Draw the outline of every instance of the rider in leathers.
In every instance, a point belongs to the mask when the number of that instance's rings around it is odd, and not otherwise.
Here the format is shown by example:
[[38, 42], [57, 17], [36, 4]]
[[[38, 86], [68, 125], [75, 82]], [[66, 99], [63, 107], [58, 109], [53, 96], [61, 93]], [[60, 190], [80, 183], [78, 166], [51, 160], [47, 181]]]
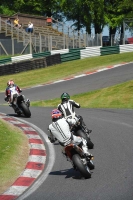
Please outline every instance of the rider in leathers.
[[[91, 155], [90, 154], [88, 150], [88, 148], [86, 144], [87, 143], [86, 140], [78, 136], [73, 135], [70, 129], [69, 125], [67, 121], [63, 116], [62, 118], [62, 114], [58, 109], [54, 109], [52, 112], [52, 122], [49, 126], [49, 132], [50, 132], [48, 137], [51, 142], [52, 143], [53, 143], [57, 140], [58, 140], [61, 146], [65, 146], [71, 143], [78, 145], [80, 145], [86, 155], [87, 156]], [[73, 121], [71, 122], [72, 124], [73, 122]], [[70, 121], [68, 122], [70, 123]]]
[[61, 111], [63, 115], [66, 119], [78, 118], [80, 121], [86, 132], [89, 133], [92, 131], [88, 129], [85, 124], [81, 115], [80, 117], [79, 115], [77, 116], [74, 110], [74, 106], [76, 108], [80, 108], [80, 104], [76, 102], [75, 101], [70, 99], [70, 95], [67, 93], [63, 93], [61, 96], [61, 102], [62, 100], [61, 105], [60, 103], [57, 107], [57, 109]]
[[7, 101], [10, 105], [11, 106], [14, 108], [15, 112], [16, 112], [18, 108], [16, 104], [15, 105], [15, 101], [14, 103], [12, 98], [11, 100], [11, 94], [12, 90], [16, 90], [16, 92], [20, 93], [23, 91], [18, 87], [20, 86], [15, 85], [13, 80], [9, 80], [7, 83], [7, 87], [5, 91], [5, 101]]

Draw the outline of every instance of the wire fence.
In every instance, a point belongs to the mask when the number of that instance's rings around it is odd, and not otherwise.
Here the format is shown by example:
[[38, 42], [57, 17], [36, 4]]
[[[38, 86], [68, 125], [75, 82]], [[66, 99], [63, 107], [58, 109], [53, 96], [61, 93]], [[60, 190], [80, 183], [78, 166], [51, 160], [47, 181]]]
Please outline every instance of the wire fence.
[[70, 27], [65, 25], [64, 23], [58, 22], [56, 19], [56, 22], [53, 18], [51, 24], [49, 27], [41, 27], [41, 31], [40, 32], [38, 27], [34, 27], [34, 29], [33, 33], [27, 33], [23, 27], [23, 25], [20, 29], [16, 27], [15, 28], [13, 24], [7, 24], [6, 20], [2, 20], [0, 17], [0, 55], [6, 54], [7, 55], [23, 54], [34, 53], [40, 53], [45, 51], [60, 50], [58, 49], [82, 48], [96, 46], [102, 46], [102, 35], [100, 34], [95, 34], [97, 35], [84, 33], [81, 31], [76, 31]]

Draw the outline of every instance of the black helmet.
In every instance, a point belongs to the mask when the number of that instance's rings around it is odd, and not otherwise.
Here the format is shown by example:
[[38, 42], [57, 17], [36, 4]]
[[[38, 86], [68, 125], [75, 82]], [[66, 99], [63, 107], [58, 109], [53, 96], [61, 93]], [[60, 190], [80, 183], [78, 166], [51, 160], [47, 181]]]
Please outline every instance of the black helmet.
[[61, 100], [63, 101], [64, 100], [69, 100], [70, 99], [70, 95], [67, 93], [63, 93], [61, 96]]

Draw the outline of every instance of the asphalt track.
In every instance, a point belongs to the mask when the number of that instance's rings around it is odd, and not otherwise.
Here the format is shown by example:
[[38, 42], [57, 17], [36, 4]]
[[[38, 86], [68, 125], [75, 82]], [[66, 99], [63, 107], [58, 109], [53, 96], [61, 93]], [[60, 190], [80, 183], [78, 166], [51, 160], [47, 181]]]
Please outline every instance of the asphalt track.
[[[94, 149], [90, 151], [94, 156], [94, 160], [96, 168], [92, 171], [92, 178], [86, 180], [82, 179], [79, 173], [73, 170], [71, 164], [61, 155], [60, 146], [57, 144], [54, 145], [55, 153], [55, 161], [51, 172], [46, 176], [45, 169], [38, 181], [38, 188], [32, 187], [18, 199], [35, 200], [50, 200], [54, 199], [63, 200], [83, 200], [133, 200], [133, 175], [132, 171], [133, 165], [133, 155], [132, 157], [133, 147], [132, 143], [133, 139], [133, 110], [105, 109], [82, 109], [76, 110], [76, 112], [81, 114], [89, 128], [93, 130], [91, 137], [95, 145]], [[59, 97], [61, 93], [65, 91], [70, 93], [70, 95], [106, 87], [133, 79], [133, 63], [84, 77], [79, 78], [50, 85], [43, 86], [26, 90], [22, 93], [31, 100], [47, 99]], [[30, 119], [22, 118], [27, 121], [34, 124], [47, 133], [47, 127], [51, 121], [50, 116], [51, 108], [37, 108], [31, 107], [32, 116]], [[9, 107], [0, 106], [0, 112], [9, 114], [13, 113], [12, 109]], [[45, 142], [47, 153], [46, 165], [50, 164], [48, 159], [49, 152], [48, 143]], [[0, 94], [0, 102], [3, 103], [3, 94]], [[41, 179], [44, 175], [46, 179]]]

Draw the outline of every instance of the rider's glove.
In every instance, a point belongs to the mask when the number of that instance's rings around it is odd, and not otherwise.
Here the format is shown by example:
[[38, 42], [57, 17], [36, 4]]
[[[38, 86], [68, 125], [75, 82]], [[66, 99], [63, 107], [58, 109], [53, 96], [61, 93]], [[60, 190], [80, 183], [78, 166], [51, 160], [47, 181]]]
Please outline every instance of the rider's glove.
[[51, 138], [49, 135], [48, 138], [52, 144], [53, 143], [57, 140], [56, 139], [52, 138]]

